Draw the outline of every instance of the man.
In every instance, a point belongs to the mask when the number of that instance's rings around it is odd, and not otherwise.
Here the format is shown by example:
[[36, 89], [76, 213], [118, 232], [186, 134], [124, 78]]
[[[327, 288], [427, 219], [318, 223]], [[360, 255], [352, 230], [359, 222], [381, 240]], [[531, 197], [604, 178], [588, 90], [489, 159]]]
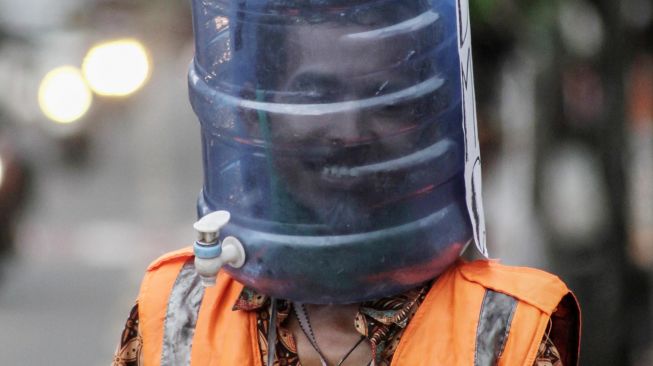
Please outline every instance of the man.
[[573, 294], [555, 277], [536, 270], [505, 267], [487, 260], [465, 263], [457, 258], [471, 241], [486, 255], [474, 113], [467, 4], [446, 0], [264, 0], [252, 1], [198, 0], [193, 2], [196, 56], [189, 75], [191, 101], [202, 125], [205, 183], [198, 205], [201, 220], [195, 225], [202, 235], [193, 250], [185, 249], [162, 257], [149, 267], [114, 363], [130, 365], [416, 365], [572, 365], [577, 362], [579, 314]]

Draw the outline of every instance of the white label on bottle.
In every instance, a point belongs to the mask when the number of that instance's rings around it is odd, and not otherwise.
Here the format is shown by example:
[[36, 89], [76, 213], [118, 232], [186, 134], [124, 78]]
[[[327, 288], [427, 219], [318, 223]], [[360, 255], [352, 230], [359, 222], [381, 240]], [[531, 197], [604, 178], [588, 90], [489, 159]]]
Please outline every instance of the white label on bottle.
[[458, 39], [458, 45], [461, 77], [463, 118], [463, 128], [465, 143], [465, 167], [466, 203], [472, 226], [475, 244], [480, 253], [485, 257], [489, 257], [486, 244], [485, 223], [481, 189], [482, 185], [480, 151], [478, 139], [477, 120], [475, 98], [472, 55], [470, 18], [468, 0], [457, 0], [456, 4]]

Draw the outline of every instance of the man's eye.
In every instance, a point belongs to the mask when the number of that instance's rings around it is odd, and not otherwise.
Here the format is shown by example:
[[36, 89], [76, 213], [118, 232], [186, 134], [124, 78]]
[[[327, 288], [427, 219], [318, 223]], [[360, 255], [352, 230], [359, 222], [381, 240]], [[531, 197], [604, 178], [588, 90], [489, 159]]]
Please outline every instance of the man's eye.
[[410, 111], [410, 106], [404, 103], [395, 103], [393, 104], [388, 104], [381, 107], [375, 110], [375, 114], [380, 117], [391, 117], [406, 116]]
[[328, 90], [321, 90], [315, 87], [311, 87], [304, 90], [300, 92], [302, 96], [303, 99], [313, 101], [321, 101], [326, 98], [329, 94]]
[[324, 103], [331, 99], [328, 92], [312, 89], [314, 90], [294, 90], [290, 92], [285, 92], [282, 99], [284, 103], [301, 104]]
[[299, 103], [331, 103], [337, 101], [337, 94], [328, 90], [311, 90], [309, 91], [296, 93], [294, 100], [294, 102]]
[[319, 77], [300, 77], [291, 84], [290, 88], [291, 94], [295, 97], [295, 102], [302, 103], [322, 103], [335, 102], [338, 97], [339, 86], [337, 82], [329, 78]]
[[291, 86], [291, 90], [295, 92], [304, 93], [309, 94], [316, 91], [317, 90], [317, 86], [315, 83], [308, 80], [298, 79], [300, 80], [295, 81]]

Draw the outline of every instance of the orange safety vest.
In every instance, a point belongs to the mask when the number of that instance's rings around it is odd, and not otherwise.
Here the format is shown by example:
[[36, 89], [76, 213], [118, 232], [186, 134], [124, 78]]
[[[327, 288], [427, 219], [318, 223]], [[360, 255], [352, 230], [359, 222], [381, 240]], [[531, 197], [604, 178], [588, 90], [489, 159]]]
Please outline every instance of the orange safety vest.
[[[405, 330], [393, 358], [392, 366], [451, 365], [488, 366], [493, 365], [532, 366], [540, 344], [552, 314], [565, 296], [572, 296], [567, 288], [557, 277], [535, 269], [504, 266], [492, 261], [477, 261], [469, 263], [459, 261], [439, 277]], [[233, 311], [233, 306], [244, 287], [222, 271], [218, 276], [216, 286], [204, 290], [194, 269], [192, 249], [184, 249], [161, 257], [150, 265], [144, 278], [138, 300], [139, 308], [139, 327], [143, 341], [142, 356], [145, 365], [150, 366], [241, 366], [262, 366], [259, 345], [255, 312]], [[576, 312], [570, 324], [577, 340], [579, 333], [579, 316]], [[571, 359], [577, 360], [578, 348], [567, 351], [575, 353]], [[574, 298], [572, 311], [577, 312], [577, 305]]]

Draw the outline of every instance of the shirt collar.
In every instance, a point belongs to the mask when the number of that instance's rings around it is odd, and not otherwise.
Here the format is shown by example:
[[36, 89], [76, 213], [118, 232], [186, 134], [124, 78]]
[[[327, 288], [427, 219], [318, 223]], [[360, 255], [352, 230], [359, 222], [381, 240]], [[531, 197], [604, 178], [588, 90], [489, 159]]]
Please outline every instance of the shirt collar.
[[[376, 300], [362, 302], [358, 313], [364, 317], [384, 325], [390, 325], [394, 324], [402, 328], [406, 326], [407, 322], [416, 310], [424, 296], [430, 287], [432, 282], [428, 282], [418, 287], [399, 294]], [[245, 287], [241, 293], [233, 307], [233, 311], [256, 311], [266, 306], [269, 296], [262, 294], [251, 288]], [[282, 307], [289, 307], [290, 302], [283, 300], [284, 303]], [[355, 321], [361, 318], [357, 316]]]

